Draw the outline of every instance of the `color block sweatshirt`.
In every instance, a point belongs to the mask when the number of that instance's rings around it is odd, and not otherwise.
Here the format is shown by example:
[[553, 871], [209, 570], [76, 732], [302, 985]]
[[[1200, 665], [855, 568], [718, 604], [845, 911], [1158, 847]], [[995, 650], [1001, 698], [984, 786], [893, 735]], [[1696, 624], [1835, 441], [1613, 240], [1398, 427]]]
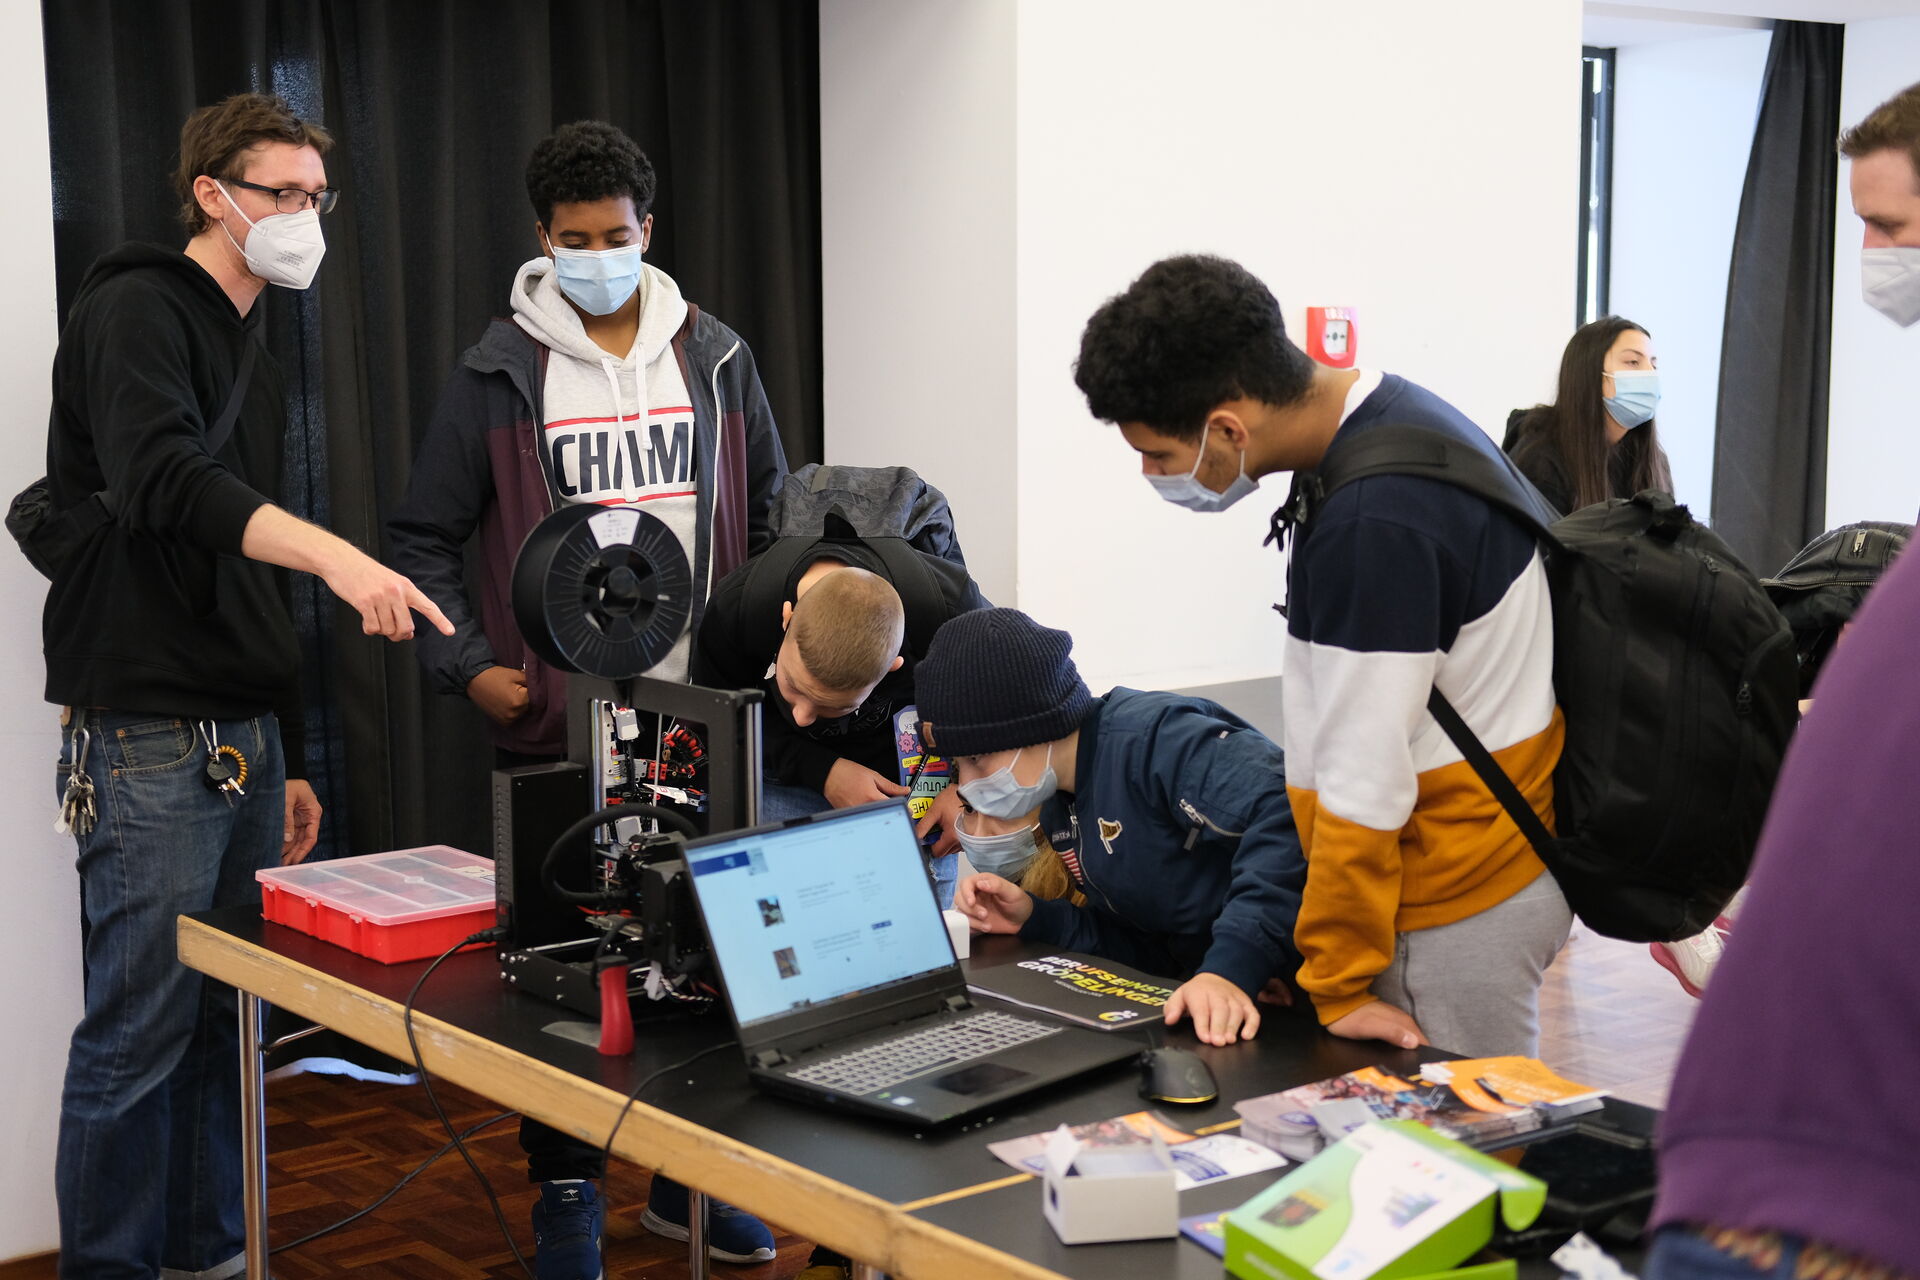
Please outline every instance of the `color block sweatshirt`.
[[[1396, 934], [1453, 923], [1503, 902], [1545, 870], [1524, 837], [1425, 708], [1436, 684], [1551, 826], [1552, 776], [1564, 738], [1552, 688], [1552, 619], [1547, 580], [1534, 538], [1522, 526], [1473, 495], [1431, 479], [1382, 475], [1354, 482], [1331, 495], [1294, 545], [1289, 573], [1285, 746], [1290, 795], [1309, 867], [1295, 938], [1304, 961], [1298, 978], [1327, 1024], [1371, 1001], [1370, 984], [1393, 958]], [[1399, 377], [1363, 374], [1351, 391], [1336, 443], [1383, 423], [1439, 430], [1494, 454], [1495, 443], [1450, 404]]]

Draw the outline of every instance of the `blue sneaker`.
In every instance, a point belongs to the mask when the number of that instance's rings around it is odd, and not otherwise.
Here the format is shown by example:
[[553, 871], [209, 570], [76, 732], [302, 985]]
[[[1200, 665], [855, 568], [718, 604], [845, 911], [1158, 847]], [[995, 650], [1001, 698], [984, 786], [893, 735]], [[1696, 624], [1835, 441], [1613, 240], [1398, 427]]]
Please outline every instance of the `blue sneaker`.
[[[773, 1234], [759, 1219], [729, 1204], [709, 1199], [708, 1253], [712, 1259], [737, 1264], [747, 1264], [771, 1261], [776, 1257]], [[681, 1242], [688, 1241], [688, 1193], [686, 1187], [656, 1174], [652, 1181], [649, 1201], [639, 1220], [650, 1233]]]
[[600, 1248], [605, 1215], [596, 1186], [588, 1181], [541, 1183], [541, 1197], [532, 1210], [532, 1224], [535, 1237], [535, 1267], [538, 1280], [602, 1280]]

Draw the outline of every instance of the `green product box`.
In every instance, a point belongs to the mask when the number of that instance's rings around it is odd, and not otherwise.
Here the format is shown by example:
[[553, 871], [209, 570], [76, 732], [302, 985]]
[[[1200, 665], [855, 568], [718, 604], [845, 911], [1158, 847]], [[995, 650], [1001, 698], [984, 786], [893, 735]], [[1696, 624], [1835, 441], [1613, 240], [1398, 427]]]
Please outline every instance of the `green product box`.
[[1512, 1261], [1460, 1267], [1492, 1239], [1496, 1208], [1509, 1229], [1524, 1229], [1541, 1213], [1547, 1189], [1542, 1181], [1412, 1121], [1392, 1120], [1365, 1125], [1225, 1217], [1226, 1271], [1243, 1280], [1418, 1280], [1446, 1275], [1461, 1280], [1513, 1280], [1516, 1270]]

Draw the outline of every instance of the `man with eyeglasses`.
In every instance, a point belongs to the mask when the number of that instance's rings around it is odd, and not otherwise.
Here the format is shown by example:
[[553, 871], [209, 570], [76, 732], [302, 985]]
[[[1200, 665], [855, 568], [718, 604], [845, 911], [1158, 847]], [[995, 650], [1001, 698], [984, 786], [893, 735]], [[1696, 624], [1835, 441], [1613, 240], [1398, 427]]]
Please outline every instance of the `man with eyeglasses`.
[[175, 183], [191, 238], [184, 251], [127, 243], [94, 262], [71, 309], [54, 363], [47, 480], [53, 524], [65, 531], [43, 615], [48, 701], [63, 705], [63, 744], [56, 780], [63, 826], [74, 834], [84, 913], [85, 1013], [72, 1038], [62, 1101], [56, 1168], [63, 1276], [233, 1276], [244, 1268], [237, 1046], [232, 993], [180, 965], [174, 953], [177, 914], [257, 900], [255, 869], [302, 860], [315, 844], [321, 809], [304, 771], [298, 646], [285, 601], [283, 569], [314, 573], [361, 614], [365, 633], [402, 641], [414, 633], [413, 612], [446, 631], [446, 618], [412, 583], [339, 538], [275, 506], [285, 421], [284, 379], [262, 347], [260, 296], [268, 284], [306, 289], [325, 250], [318, 217], [336, 201], [323, 169], [330, 136], [268, 95], [242, 94], [196, 112], [183, 126]]

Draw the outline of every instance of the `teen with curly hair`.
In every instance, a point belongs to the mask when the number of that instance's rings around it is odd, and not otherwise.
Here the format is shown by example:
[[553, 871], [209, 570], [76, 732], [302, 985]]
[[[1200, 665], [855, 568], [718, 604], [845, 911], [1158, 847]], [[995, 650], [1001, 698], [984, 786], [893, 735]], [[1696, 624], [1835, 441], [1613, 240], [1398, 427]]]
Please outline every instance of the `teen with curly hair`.
[[[654, 227], [655, 170], [639, 147], [611, 123], [584, 121], [563, 126], [535, 148], [525, 176], [539, 254], [520, 267], [511, 290], [512, 320], [496, 319], [461, 359], [428, 426], [403, 502], [389, 523], [395, 563], [445, 604], [455, 633], [417, 646], [421, 661], [439, 691], [470, 697], [489, 719], [501, 766], [566, 758], [566, 679], [528, 651], [513, 619], [510, 585], [515, 555], [533, 526], [563, 503], [640, 504], [679, 536], [697, 587], [692, 625], [651, 676], [684, 680], [709, 587], [766, 545], [768, 504], [788, 468], [751, 352], [735, 333], [684, 298], [675, 280], [643, 259]], [[604, 1216], [593, 1181], [603, 1174], [600, 1151], [529, 1119], [520, 1130], [532, 1180], [543, 1188], [534, 1213], [540, 1280], [592, 1280], [600, 1274], [598, 1244]], [[716, 1201], [710, 1219], [712, 1256], [750, 1264], [773, 1258], [772, 1236], [758, 1220]], [[687, 1239], [686, 1189], [657, 1176], [642, 1224], [670, 1238]], [[476, 602], [463, 587], [464, 547], [476, 535], [481, 546]]]

